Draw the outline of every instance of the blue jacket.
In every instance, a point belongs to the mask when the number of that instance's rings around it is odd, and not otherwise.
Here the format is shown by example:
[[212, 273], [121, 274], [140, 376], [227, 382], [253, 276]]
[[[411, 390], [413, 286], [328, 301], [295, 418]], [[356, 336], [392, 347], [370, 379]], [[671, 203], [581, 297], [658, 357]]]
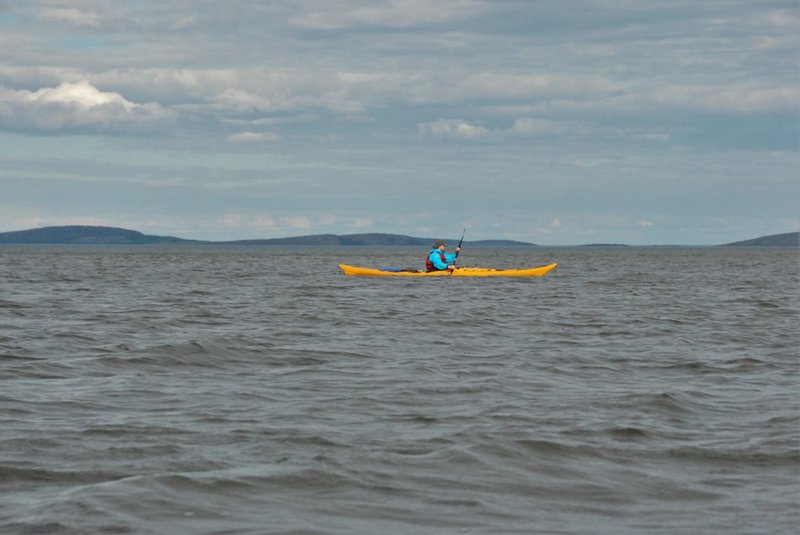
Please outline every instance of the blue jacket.
[[[453, 264], [456, 258], [456, 254], [454, 253], [442, 253], [438, 248], [434, 248], [429, 252], [428, 260], [432, 263], [436, 270], [443, 270], [447, 269], [448, 265]], [[444, 254], [445, 262], [443, 262], [441, 258], [442, 254]]]

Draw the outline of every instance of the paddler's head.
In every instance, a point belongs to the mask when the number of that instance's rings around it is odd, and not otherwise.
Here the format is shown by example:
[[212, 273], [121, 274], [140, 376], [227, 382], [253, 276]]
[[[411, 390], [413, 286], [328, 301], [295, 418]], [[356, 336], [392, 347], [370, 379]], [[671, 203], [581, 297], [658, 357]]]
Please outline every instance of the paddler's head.
[[434, 247], [436, 249], [444, 250], [446, 246], [446, 244], [443, 240], [439, 240], [435, 242]]

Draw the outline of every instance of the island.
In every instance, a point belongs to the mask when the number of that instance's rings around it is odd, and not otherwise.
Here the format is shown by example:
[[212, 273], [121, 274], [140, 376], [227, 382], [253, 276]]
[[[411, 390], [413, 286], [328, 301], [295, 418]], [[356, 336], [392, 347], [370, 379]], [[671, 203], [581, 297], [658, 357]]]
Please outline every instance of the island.
[[766, 247], [800, 247], [800, 232], [790, 232], [787, 233], [764, 236], [757, 238], [725, 244], [725, 246], [732, 246], [741, 247], [745, 246]]

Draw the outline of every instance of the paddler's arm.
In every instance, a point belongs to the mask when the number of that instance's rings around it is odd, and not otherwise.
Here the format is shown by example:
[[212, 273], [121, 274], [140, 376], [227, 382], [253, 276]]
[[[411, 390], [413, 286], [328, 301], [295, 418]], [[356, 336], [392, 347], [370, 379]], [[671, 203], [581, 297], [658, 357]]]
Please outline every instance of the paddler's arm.
[[[448, 263], [443, 263], [441, 259], [440, 255], [438, 251], [433, 251], [429, 257], [432, 263], [437, 270], [444, 270], [448, 268], [448, 264], [452, 262], [450, 261], [446, 262]], [[446, 260], [448, 255], [445, 255]]]

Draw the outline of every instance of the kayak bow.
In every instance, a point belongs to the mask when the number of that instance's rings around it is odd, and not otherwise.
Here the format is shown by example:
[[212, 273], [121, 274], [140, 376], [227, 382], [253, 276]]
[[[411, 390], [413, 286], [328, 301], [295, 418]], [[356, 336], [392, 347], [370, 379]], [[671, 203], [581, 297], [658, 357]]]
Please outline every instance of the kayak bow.
[[553, 263], [548, 265], [522, 269], [499, 269], [475, 267], [456, 267], [453, 271], [447, 270], [427, 272], [422, 270], [398, 270], [386, 268], [378, 269], [338, 264], [344, 275], [353, 276], [420, 276], [424, 277], [437, 276], [487, 277], [528, 277], [543, 276], [556, 268], [557, 264]]

